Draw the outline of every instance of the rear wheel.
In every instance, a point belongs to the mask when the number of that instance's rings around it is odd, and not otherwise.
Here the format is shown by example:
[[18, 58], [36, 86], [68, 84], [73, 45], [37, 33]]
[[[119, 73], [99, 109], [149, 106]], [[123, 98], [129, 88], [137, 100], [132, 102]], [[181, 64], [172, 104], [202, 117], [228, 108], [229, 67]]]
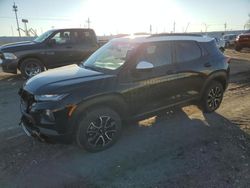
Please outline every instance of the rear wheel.
[[20, 68], [21, 73], [24, 78], [29, 78], [36, 75], [37, 74], [44, 71], [45, 69], [44, 65], [42, 64], [40, 60], [33, 58], [29, 58], [27, 59], [26, 59], [21, 63]]
[[223, 97], [224, 91], [223, 87], [221, 83], [216, 81], [212, 81], [209, 86], [205, 90], [201, 100], [201, 104], [200, 106], [204, 113], [210, 113], [214, 111], [219, 108], [220, 105], [222, 101]]
[[92, 152], [96, 152], [104, 150], [108, 148], [113, 145], [117, 141], [121, 134], [121, 121], [120, 117], [116, 112], [111, 109], [107, 107], [96, 107], [91, 109], [85, 113], [84, 117], [78, 117], [79, 121], [76, 133], [76, 141], [79, 146], [84, 148], [88, 151]]

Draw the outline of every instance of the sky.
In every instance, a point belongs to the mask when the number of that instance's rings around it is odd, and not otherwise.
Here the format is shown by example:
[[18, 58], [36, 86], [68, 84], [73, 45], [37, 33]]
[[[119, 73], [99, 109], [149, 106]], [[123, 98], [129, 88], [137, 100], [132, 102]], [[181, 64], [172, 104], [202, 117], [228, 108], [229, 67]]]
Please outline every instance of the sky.
[[[32, 28], [40, 34], [50, 29], [55, 28], [88, 27], [87, 20], [90, 19], [90, 27], [94, 29], [98, 35], [106, 35], [124, 33], [149, 32], [151, 24], [153, 33], [168, 32], [188, 32], [213, 31], [234, 30], [242, 30], [244, 26], [249, 18], [250, 10], [250, 0], [161, 0], [14, 0], [18, 8], [18, 15], [20, 27], [24, 28], [21, 19], [28, 19], [28, 28]], [[18, 36], [15, 14], [12, 9], [13, 0], [0, 0], [0, 36]], [[23, 31], [21, 34], [24, 35]]]

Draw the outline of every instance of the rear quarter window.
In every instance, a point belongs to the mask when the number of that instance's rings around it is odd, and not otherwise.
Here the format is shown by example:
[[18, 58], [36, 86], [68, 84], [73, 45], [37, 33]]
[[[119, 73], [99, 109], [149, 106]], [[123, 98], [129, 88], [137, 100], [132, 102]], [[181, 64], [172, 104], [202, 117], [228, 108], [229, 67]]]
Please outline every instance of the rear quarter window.
[[203, 42], [199, 44], [203, 47], [205, 54], [206, 55], [218, 55], [223, 56], [222, 52], [220, 51], [216, 44], [215, 40], [213, 40], [209, 42]]
[[96, 43], [96, 37], [93, 31], [89, 30], [82, 30], [78, 31], [77, 39], [78, 43]]
[[192, 41], [176, 41], [174, 42], [175, 50], [175, 54], [176, 62], [180, 63], [184, 62], [188, 62], [193, 60], [198, 59], [201, 57], [201, 53], [202, 55], [201, 49], [197, 43], [198, 42]]

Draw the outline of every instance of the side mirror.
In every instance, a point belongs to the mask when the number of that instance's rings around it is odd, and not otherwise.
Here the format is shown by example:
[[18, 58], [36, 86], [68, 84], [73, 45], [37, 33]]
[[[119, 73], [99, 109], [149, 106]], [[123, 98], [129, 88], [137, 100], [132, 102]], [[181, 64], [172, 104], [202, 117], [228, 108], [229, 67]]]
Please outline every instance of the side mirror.
[[153, 68], [155, 66], [151, 63], [146, 61], [141, 61], [137, 64], [136, 69], [137, 70], [148, 70]]
[[54, 39], [50, 39], [48, 42], [49, 47], [50, 46], [54, 46], [56, 44], [56, 40]]

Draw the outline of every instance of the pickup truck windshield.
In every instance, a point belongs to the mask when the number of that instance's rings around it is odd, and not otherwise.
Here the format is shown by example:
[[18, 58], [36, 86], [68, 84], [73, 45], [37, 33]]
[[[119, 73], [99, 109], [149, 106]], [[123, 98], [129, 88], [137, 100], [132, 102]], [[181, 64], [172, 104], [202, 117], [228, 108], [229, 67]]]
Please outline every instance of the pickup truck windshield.
[[95, 69], [95, 68], [102, 69], [115, 70], [122, 66], [124, 64], [129, 52], [135, 47], [135, 44], [128, 41], [111, 41], [99, 49], [87, 59], [84, 63], [84, 67], [87, 67]]
[[34, 41], [34, 42], [41, 43], [42, 42], [50, 36], [53, 32], [54, 31], [50, 30], [37, 37]]

